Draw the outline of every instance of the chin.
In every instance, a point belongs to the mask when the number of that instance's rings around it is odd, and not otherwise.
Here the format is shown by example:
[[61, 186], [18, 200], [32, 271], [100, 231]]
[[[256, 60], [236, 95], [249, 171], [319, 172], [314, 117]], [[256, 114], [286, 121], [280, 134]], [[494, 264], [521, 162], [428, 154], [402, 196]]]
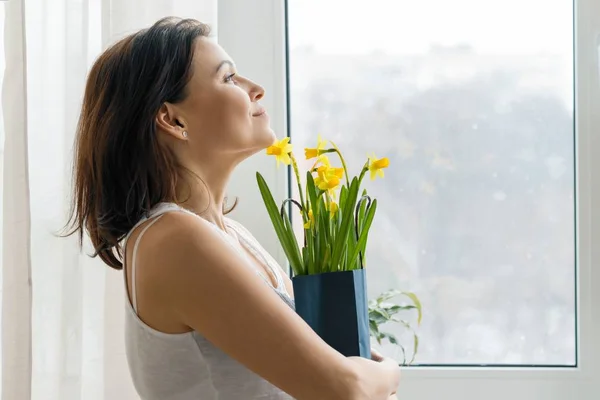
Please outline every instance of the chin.
[[244, 146], [245, 150], [240, 151], [244, 159], [265, 150], [265, 149], [273, 144], [277, 139], [276, 135], [271, 128], [267, 128], [269, 129], [264, 129], [259, 132], [255, 132], [252, 136], [251, 141]]
[[259, 148], [259, 150], [261, 150], [265, 149], [270, 146], [275, 142], [277, 138], [273, 130], [269, 127], [268, 129], [261, 132], [257, 135], [257, 144]]

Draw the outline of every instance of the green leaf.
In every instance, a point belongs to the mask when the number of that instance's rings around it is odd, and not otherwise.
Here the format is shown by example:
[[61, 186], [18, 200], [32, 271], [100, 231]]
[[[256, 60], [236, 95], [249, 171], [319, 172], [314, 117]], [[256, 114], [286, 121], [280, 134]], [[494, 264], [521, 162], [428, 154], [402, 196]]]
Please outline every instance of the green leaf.
[[[409, 292], [405, 292], [398, 290], [393, 290], [387, 291], [378, 296], [376, 300], [380, 305], [384, 302], [394, 297], [399, 296], [404, 296], [410, 299], [414, 305], [414, 307], [417, 311], [418, 317], [417, 322], [419, 326], [422, 319], [422, 306], [419, 299], [415, 293]], [[411, 306], [401, 306], [404, 307], [408, 307], [405, 309], [411, 309]]]
[[406, 365], [406, 352], [404, 347], [400, 344], [398, 344], [398, 345], [401, 349], [403, 356], [403, 358], [402, 365]]
[[422, 316], [422, 307], [419, 299], [416, 294], [415, 294], [411, 292], [401, 292], [401, 294], [411, 299], [413, 302], [417, 310], [418, 315], [417, 324], [419, 325], [421, 324]]
[[[323, 265], [328, 266], [329, 269], [330, 267], [331, 249], [328, 247], [325, 248], [325, 253], [323, 261]], [[326, 271], [325, 269], [324, 271]]]
[[319, 271], [325, 272], [329, 270], [329, 267], [326, 261], [329, 262], [325, 258], [325, 253], [328, 247], [328, 243], [329, 231], [328, 220], [321, 215], [318, 221], [318, 250], [319, 250], [316, 254], [316, 261], [322, 263], [319, 267]]
[[369, 313], [369, 318], [374, 322], [378, 324], [378, 325], [389, 321], [390, 320], [389, 315], [387, 315], [383, 312], [380, 310], [371, 310]]
[[351, 227], [351, 223], [354, 217], [354, 209], [357, 199], [359, 186], [358, 179], [354, 178], [351, 185], [346, 199], [345, 200], [342, 216], [342, 221], [338, 232], [338, 236], [336, 237], [332, 255], [332, 267], [335, 268], [340, 264], [342, 254], [346, 247], [348, 235]]
[[359, 256], [359, 252], [362, 251], [364, 256], [368, 234], [371, 225], [374, 218], [375, 213], [377, 206], [377, 201], [375, 198], [372, 203], [367, 212], [362, 230], [360, 231], [360, 235], [357, 244], [351, 257], [352, 260], [356, 260]]
[[391, 299], [392, 298], [402, 294], [402, 291], [394, 289], [381, 293], [377, 298], [377, 302], [380, 303]]
[[394, 321], [399, 323], [403, 325], [404, 327], [412, 332], [413, 331], [410, 325], [407, 321], [399, 319], [394, 319]]
[[283, 220], [286, 234], [287, 234], [289, 244], [290, 242], [291, 250], [292, 254], [298, 257], [296, 261], [300, 265], [304, 266], [303, 260], [301, 256], [301, 251], [299, 247], [298, 243], [296, 239], [292, 224], [289, 218], [288, 213], [284, 213]]
[[355, 223], [353, 219], [350, 223], [351, 223], [350, 231], [348, 236], [347, 241], [346, 251], [343, 252], [342, 260], [342, 265], [344, 265], [344, 270], [354, 270], [360, 268], [360, 264], [356, 258], [351, 258], [351, 254], [354, 254], [355, 249], [357, 245], [357, 242], [355, 236], [355, 229], [354, 227]]
[[341, 187], [340, 194], [340, 200], [339, 205], [341, 209], [345, 209], [346, 200], [348, 195], [348, 189], [345, 185]]
[[[358, 211], [358, 223], [359, 229], [362, 228], [366, 211], [367, 201], [362, 201]], [[367, 192], [365, 188], [362, 193], [361, 198], [365, 196], [367, 196]]]
[[372, 336], [373, 335], [379, 334], [379, 330], [377, 322], [371, 321], [369, 323], [370, 331], [372, 332]]
[[389, 334], [388, 333], [388, 337], [387, 337], [390, 342], [390, 343], [395, 345], [399, 344], [399, 343], [395, 335]]
[[[392, 334], [385, 332], [381, 332], [381, 336], [386, 339], [392, 344], [396, 345], [400, 345], [400, 344], [396, 336]], [[401, 345], [400, 347], [402, 347]]]
[[408, 329], [413, 335], [413, 355], [409, 364], [410, 366], [414, 360], [418, 351], [419, 343], [419, 339], [415, 331], [413, 330], [408, 322], [403, 320], [398, 320], [397, 322], [401, 323], [404, 327]]
[[413, 338], [414, 336], [413, 343], [413, 355], [409, 363], [409, 365], [413, 363], [416, 357], [418, 351], [419, 343], [419, 339], [415, 332], [414, 334], [413, 332]]
[[256, 175], [259, 189], [268, 213], [281, 245], [290, 263], [292, 269], [296, 275], [301, 275], [305, 272], [303, 266], [301, 256], [298, 250], [298, 245], [292, 229], [286, 230], [285, 222], [282, 219], [277, 206], [274, 200], [271, 192], [261, 174], [257, 172]]
[[389, 312], [387, 313], [393, 314], [397, 313], [401, 311], [406, 311], [410, 310], [417, 309], [417, 307], [412, 305], [398, 306], [400, 305], [394, 305], [388, 308], [386, 307], [384, 307], [384, 309]]
[[[307, 178], [306, 182], [307, 186], [308, 196], [310, 203], [310, 208], [316, 207], [317, 203], [317, 193], [316, 188], [313, 177], [311, 173], [307, 171], [307, 175], [306, 173]], [[315, 210], [313, 210], [314, 214]]]
[[396, 304], [393, 304], [389, 306], [386, 306], [390, 303], [385, 303], [386, 305], [384, 308], [389, 311], [397, 312], [405, 310], [408, 310], [417, 309], [417, 307], [413, 305], [405, 305], [401, 306]]
[[304, 264], [304, 271], [307, 271], [307, 274], [310, 274], [311, 268], [311, 259], [308, 253], [309, 253], [309, 248], [307, 247], [303, 247], [302, 249], [302, 253]]

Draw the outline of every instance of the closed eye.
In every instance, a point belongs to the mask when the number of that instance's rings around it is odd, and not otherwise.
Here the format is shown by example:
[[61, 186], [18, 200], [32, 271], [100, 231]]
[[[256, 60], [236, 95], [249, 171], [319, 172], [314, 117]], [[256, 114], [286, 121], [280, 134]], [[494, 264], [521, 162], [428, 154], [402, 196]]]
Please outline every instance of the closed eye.
[[235, 83], [234, 78], [236, 74], [234, 73], [227, 75], [224, 80], [225, 83]]

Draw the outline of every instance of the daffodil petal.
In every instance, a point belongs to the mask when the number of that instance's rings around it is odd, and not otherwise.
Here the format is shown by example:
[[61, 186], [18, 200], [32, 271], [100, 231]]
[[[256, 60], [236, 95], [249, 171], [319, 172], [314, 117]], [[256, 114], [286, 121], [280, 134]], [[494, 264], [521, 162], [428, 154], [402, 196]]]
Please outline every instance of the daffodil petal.
[[324, 166], [328, 166], [330, 165], [329, 158], [325, 155], [323, 154], [318, 157], [319, 163], [320, 161], [323, 165]]
[[268, 155], [276, 155], [278, 152], [279, 148], [275, 146], [271, 146], [266, 149], [267, 156]]
[[332, 188], [333, 188], [339, 185], [340, 181], [340, 179], [334, 176], [328, 182], [329, 187]]
[[305, 148], [305, 158], [308, 160], [314, 158], [318, 156], [318, 149], [310, 148]]
[[373, 163], [373, 167], [377, 169], [381, 169], [386, 168], [389, 166], [389, 159], [384, 157], [384, 158], [377, 160], [376, 159]]

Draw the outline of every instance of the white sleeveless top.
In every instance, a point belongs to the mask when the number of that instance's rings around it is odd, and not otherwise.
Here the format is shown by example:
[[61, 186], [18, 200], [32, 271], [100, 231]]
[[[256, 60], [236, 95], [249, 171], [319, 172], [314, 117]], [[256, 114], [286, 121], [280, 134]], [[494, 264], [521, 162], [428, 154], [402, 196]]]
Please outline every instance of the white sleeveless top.
[[[268, 400], [293, 399], [291, 397], [227, 355], [197, 332], [170, 334], [160, 332], [146, 325], [137, 315], [136, 287], [136, 257], [139, 244], [145, 232], [166, 212], [184, 212], [199, 217], [175, 204], [161, 203], [151, 211], [147, 217], [139, 221], [125, 238], [124, 248], [131, 233], [141, 224], [150, 219], [154, 220], [147, 224], [138, 236], [134, 246], [131, 262], [132, 292], [132, 305], [127, 298], [125, 328], [127, 358], [134, 385], [142, 400], [217, 400], [257, 399]], [[259, 271], [255, 270], [274, 291], [293, 309], [294, 302], [287, 292], [278, 264], [239, 223], [226, 218], [226, 225], [229, 231], [235, 233], [245, 248], [264, 263], [276, 279], [277, 287], [273, 287], [269, 280]], [[213, 225], [245, 258], [247, 255], [236, 241], [229, 235]]]

